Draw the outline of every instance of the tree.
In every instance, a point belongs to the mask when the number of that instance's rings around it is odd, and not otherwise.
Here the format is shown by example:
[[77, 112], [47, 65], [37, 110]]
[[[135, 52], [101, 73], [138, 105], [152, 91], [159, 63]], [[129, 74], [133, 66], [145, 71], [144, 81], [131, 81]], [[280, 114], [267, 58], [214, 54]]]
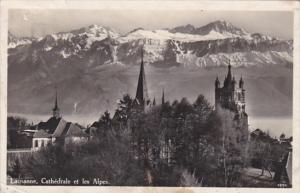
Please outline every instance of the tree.
[[218, 109], [218, 113], [220, 116], [222, 125], [221, 128], [222, 135], [221, 138], [221, 160], [223, 172], [224, 180], [223, 186], [228, 187], [238, 183], [241, 172], [244, 166], [245, 154], [246, 149], [244, 145], [240, 144], [239, 140], [240, 134], [237, 130], [237, 126], [234, 117], [235, 117], [234, 113], [224, 109]]
[[19, 158], [16, 158], [14, 161], [13, 166], [12, 164], [11, 170], [8, 170], [8, 175], [9, 175], [13, 178], [19, 178], [21, 175], [21, 166]]
[[118, 108], [116, 109], [115, 116], [114, 118], [118, 121], [122, 122], [125, 126], [127, 124], [127, 120], [131, 117], [131, 114], [134, 103], [134, 99], [133, 99], [127, 94], [125, 94], [121, 100], [119, 100], [118, 104]]
[[285, 134], [283, 132], [280, 136], [280, 140], [286, 139], [285, 138]]

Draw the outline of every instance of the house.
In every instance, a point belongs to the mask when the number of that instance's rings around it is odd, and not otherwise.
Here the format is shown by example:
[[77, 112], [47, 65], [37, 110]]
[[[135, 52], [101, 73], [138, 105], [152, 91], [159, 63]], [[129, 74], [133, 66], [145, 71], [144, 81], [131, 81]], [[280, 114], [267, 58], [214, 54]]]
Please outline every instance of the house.
[[35, 151], [39, 150], [42, 148], [46, 147], [49, 143], [62, 145], [66, 147], [69, 144], [74, 144], [84, 143], [88, 141], [89, 136], [85, 131], [80, 125], [65, 121], [61, 116], [59, 111], [60, 111], [57, 104], [57, 95], [56, 93], [55, 105], [53, 109], [53, 115], [50, 119], [45, 122], [42, 122], [38, 123], [37, 128], [37, 132], [34, 133], [32, 140], [32, 150]]

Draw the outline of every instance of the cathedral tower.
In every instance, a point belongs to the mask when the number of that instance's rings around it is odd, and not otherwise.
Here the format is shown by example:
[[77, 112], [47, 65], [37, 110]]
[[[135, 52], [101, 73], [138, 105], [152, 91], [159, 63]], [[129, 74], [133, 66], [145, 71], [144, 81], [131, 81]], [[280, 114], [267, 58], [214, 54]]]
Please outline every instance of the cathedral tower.
[[216, 110], [223, 109], [225, 109], [231, 111], [234, 115], [234, 120], [236, 127], [237, 128], [241, 131], [242, 135], [246, 136], [248, 132], [248, 116], [246, 112], [245, 94], [244, 83], [242, 76], [240, 79], [238, 85], [237, 84], [235, 79], [231, 71], [231, 66], [229, 63], [228, 67], [228, 71], [227, 74], [223, 83], [223, 87], [221, 87], [218, 77], [216, 78], [215, 83], [215, 104]]
[[223, 87], [220, 87], [220, 82], [217, 76], [215, 83], [215, 102], [216, 108], [222, 108], [227, 109], [233, 112], [246, 115], [245, 108], [246, 107], [245, 100], [245, 95], [244, 82], [241, 76], [238, 86], [236, 85], [236, 81], [231, 72], [231, 65], [228, 65], [228, 70], [227, 75], [223, 83]]

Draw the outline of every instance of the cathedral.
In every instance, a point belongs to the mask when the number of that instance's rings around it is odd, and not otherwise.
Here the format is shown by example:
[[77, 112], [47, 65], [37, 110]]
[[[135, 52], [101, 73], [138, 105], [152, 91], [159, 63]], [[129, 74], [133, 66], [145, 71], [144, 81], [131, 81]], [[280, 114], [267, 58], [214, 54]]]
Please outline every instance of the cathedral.
[[230, 111], [233, 115], [233, 119], [236, 132], [236, 142], [238, 143], [242, 142], [246, 142], [248, 138], [248, 116], [245, 109], [246, 108], [244, 82], [241, 76], [237, 85], [235, 78], [232, 74], [231, 70], [231, 66], [229, 63], [228, 67], [228, 71], [223, 83], [223, 87], [221, 87], [218, 77], [216, 78], [215, 83], [215, 107], [217, 111], [223, 109]]

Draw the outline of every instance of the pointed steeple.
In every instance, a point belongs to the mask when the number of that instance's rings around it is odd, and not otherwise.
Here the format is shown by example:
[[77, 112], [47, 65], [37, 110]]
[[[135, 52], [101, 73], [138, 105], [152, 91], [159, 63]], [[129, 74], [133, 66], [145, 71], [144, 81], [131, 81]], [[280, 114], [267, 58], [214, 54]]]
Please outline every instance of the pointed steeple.
[[244, 82], [242, 78], [242, 75], [239, 82], [239, 87], [242, 88], [243, 88], [244, 84]]
[[231, 68], [231, 64], [229, 62], [228, 69], [227, 78], [231, 80], [232, 79]]
[[218, 78], [218, 75], [215, 81], [215, 88], [219, 88], [220, 86], [220, 82]]
[[164, 89], [162, 91], [162, 104], [165, 104], [165, 100]]
[[56, 87], [55, 96], [55, 102], [54, 109], [58, 109], [57, 96], [57, 89]]
[[226, 77], [224, 81], [224, 86], [226, 87], [230, 85], [232, 80], [231, 67], [230, 61], [229, 60], [228, 71], [228, 72]]
[[53, 113], [53, 117], [58, 118], [60, 117], [60, 109], [58, 107], [57, 92], [57, 87], [55, 87], [55, 102], [53, 110], [52, 108]]
[[152, 105], [155, 106], [156, 104], [156, 102], [155, 97], [154, 97]]
[[136, 99], [140, 105], [146, 105], [146, 102], [149, 101], [147, 86], [146, 81], [144, 68], [143, 55], [143, 49], [142, 47], [141, 54], [141, 63], [139, 76], [137, 88], [136, 95]]

